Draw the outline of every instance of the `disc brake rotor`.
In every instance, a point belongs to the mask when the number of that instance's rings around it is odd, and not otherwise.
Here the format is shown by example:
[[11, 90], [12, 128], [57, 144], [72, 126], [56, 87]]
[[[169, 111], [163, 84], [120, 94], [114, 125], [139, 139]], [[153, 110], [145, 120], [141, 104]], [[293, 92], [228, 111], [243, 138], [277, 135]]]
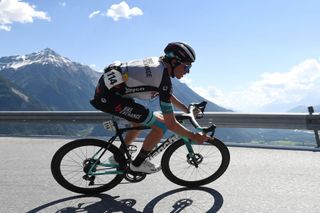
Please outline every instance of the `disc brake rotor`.
[[203, 160], [203, 156], [201, 154], [197, 153], [195, 155], [194, 153], [192, 157], [189, 153], [187, 156], [187, 162], [191, 165], [198, 166]]

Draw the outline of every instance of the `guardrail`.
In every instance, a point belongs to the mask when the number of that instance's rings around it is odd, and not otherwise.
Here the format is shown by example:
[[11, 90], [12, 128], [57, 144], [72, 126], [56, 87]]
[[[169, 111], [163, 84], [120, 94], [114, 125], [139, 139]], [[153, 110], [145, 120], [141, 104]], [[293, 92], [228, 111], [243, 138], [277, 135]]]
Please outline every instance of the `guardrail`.
[[[233, 128], [253, 128], [276, 129], [289, 129], [312, 130], [315, 132], [317, 146], [320, 147], [320, 142], [318, 132], [320, 129], [320, 114], [304, 113], [278, 113], [274, 114], [268, 113], [245, 113], [223, 112], [207, 112], [202, 119], [198, 120], [200, 124], [207, 125], [210, 123], [215, 123], [218, 127]], [[65, 123], [95, 123], [105, 121], [114, 117], [103, 112], [93, 111], [0, 111], [0, 122], [47, 122], [54, 123], [52, 122]], [[179, 112], [175, 113], [179, 115]]]
[[[279, 113], [275, 114], [267, 113], [245, 113], [223, 112], [207, 112], [202, 119], [197, 121], [202, 124], [214, 123], [220, 127], [235, 128], [251, 128], [290, 129], [313, 130], [320, 130], [320, 114], [292, 113]], [[0, 122], [47, 122], [70, 123], [96, 123], [108, 120], [112, 118], [112, 116], [103, 112], [93, 111], [0, 111]], [[175, 113], [179, 115], [179, 112]]]

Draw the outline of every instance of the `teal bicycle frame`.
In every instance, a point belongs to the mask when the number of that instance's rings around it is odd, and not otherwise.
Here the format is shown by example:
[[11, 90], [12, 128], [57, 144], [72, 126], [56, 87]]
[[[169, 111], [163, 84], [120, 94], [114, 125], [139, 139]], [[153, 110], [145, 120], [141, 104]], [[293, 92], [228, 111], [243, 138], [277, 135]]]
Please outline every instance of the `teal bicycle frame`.
[[[117, 170], [112, 171], [96, 172], [97, 165], [98, 166], [104, 167], [112, 169], [118, 169], [120, 165], [116, 164], [100, 163], [99, 159], [102, 157], [107, 150], [107, 148], [102, 148], [99, 150], [93, 155], [92, 160], [96, 162], [91, 166], [91, 167], [88, 172], [89, 177], [90, 176], [102, 175], [115, 174], [123, 174], [126, 172]], [[157, 156], [168, 147], [172, 144], [181, 139], [184, 141], [187, 148], [191, 157], [195, 154], [191, 145], [194, 142], [191, 142], [188, 138], [177, 136], [179, 135], [174, 134], [168, 138], [159, 146], [151, 152], [147, 158], [151, 161], [151, 160]], [[107, 143], [112, 144], [118, 136], [122, 144], [124, 144], [124, 140], [123, 139], [122, 134], [127, 131], [133, 130], [150, 129], [150, 127], [142, 126], [144, 127], [136, 127], [124, 128], [120, 129], [115, 121], [112, 121], [114, 126], [116, 130], [116, 135], [111, 138]], [[129, 150], [126, 150], [127, 159], [132, 160], [131, 157]], [[100, 155], [99, 157], [99, 153], [101, 153]]]
[[[180, 140], [183, 140], [186, 146], [189, 153], [188, 156], [193, 159], [194, 159], [194, 163], [197, 168], [197, 163], [195, 159], [195, 155], [192, 146], [193, 143], [190, 139], [174, 134], [168, 138], [159, 146], [150, 153], [148, 157], [150, 161], [172, 144]], [[188, 119], [193, 126], [199, 131], [205, 132], [212, 132], [211, 137], [214, 135], [216, 126], [212, 125], [207, 128], [202, 128], [197, 122], [193, 114], [193, 110], [196, 108], [201, 109], [202, 113], [203, 113], [206, 103], [207, 102], [203, 102], [199, 104], [190, 104], [188, 109], [189, 113], [187, 114], [177, 115], [176, 118], [181, 124], [183, 121]], [[108, 147], [102, 148], [91, 158], [94, 159], [102, 151], [100, 155], [90, 168], [88, 174], [91, 176], [113, 174], [125, 174], [127, 171], [122, 171], [116, 170], [114, 171], [96, 172], [96, 167], [98, 166], [107, 167], [111, 169], [118, 169], [120, 165], [116, 164], [108, 164], [100, 163], [100, 159], [104, 154], [107, 151]], [[112, 144], [118, 136], [119, 137], [121, 144], [125, 144], [122, 134], [127, 131], [134, 130], [141, 130], [150, 129], [150, 127], [144, 126], [133, 127], [123, 128], [119, 128], [116, 121], [111, 120], [103, 123], [104, 127], [108, 130], [114, 131], [117, 133], [107, 141], [108, 144]], [[130, 150], [126, 149], [125, 154], [127, 158], [127, 162], [132, 162]]]

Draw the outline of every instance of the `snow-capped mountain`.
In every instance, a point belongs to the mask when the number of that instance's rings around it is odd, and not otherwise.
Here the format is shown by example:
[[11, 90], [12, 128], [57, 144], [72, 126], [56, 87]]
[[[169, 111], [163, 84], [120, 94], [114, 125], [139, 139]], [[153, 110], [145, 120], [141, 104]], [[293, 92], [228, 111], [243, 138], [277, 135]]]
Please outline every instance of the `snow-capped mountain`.
[[51, 110], [93, 110], [89, 102], [89, 101], [93, 94], [95, 85], [100, 74], [93, 70], [88, 66], [73, 62], [67, 58], [60, 55], [48, 48], [39, 52], [26, 55], [4, 57], [0, 58], [0, 75], [21, 88], [26, 93], [31, 94], [36, 99], [40, 101], [44, 104]]
[[68, 65], [71, 65], [73, 62], [67, 58], [64, 57], [58, 54], [50, 48], [47, 48], [39, 52], [27, 55], [23, 55], [4, 57], [0, 58], [0, 71], [5, 69], [9, 69], [11, 68], [16, 70], [24, 66], [26, 66], [34, 64], [43, 64], [41, 65], [51, 64], [55, 66], [60, 67]]
[[[51, 49], [47, 48], [39, 52], [25, 55], [4, 57], [0, 57], [0, 110], [17, 110], [21, 111], [28, 110], [94, 110], [89, 103], [94, 91], [95, 85], [100, 74], [93, 70], [88, 66], [74, 62], [69, 59], [58, 54]], [[75, 135], [83, 131], [89, 131], [90, 127], [87, 125], [80, 125], [74, 126], [58, 124], [22, 124], [10, 123], [8, 124], [0, 124], [0, 134], [19, 135]]]

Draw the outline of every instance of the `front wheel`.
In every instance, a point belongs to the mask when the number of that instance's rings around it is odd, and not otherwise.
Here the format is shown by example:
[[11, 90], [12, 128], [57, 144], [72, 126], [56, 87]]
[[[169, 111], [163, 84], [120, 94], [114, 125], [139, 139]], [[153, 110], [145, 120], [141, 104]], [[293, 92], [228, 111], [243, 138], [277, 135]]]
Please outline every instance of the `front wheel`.
[[182, 139], [171, 145], [164, 153], [161, 162], [162, 170], [164, 174], [168, 179], [174, 183], [182, 186], [191, 187], [196, 187], [210, 183], [214, 181], [220, 177], [226, 170], [229, 164], [230, 160], [230, 156], [229, 151], [226, 145], [218, 139], [216, 137], [213, 141], [209, 141], [202, 145], [192, 144], [192, 146], [194, 153], [190, 154]]
[[[94, 194], [109, 190], [121, 182], [124, 177], [124, 173], [126, 166], [126, 161], [124, 156], [117, 147], [104, 141], [95, 139], [80, 139], [67, 143], [58, 150], [53, 157], [51, 163], [51, 171], [53, 176], [58, 183], [65, 188], [76, 193], [89, 194]], [[118, 164], [110, 163], [110, 158], [115, 155], [114, 159], [118, 159]]]

